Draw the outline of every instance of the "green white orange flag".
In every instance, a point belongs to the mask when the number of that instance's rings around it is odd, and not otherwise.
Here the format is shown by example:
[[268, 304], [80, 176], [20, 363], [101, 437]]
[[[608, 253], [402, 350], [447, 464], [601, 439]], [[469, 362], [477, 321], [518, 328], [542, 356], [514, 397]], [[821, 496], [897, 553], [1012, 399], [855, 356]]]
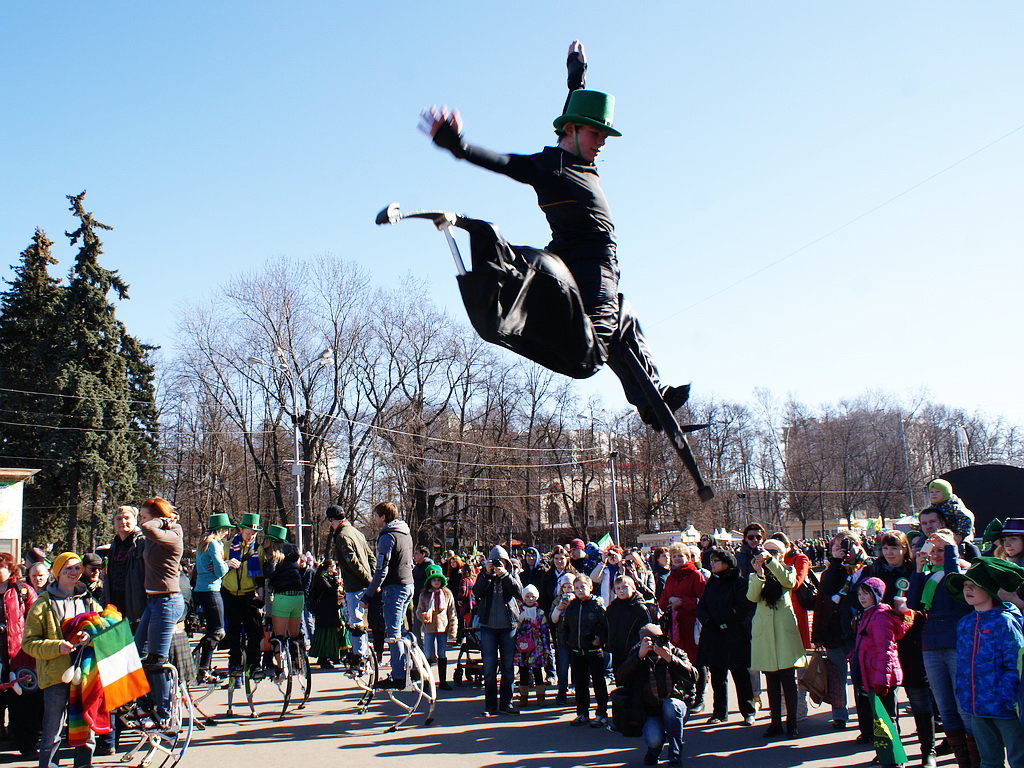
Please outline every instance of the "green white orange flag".
[[110, 711], [149, 692], [150, 687], [142, 666], [127, 620], [122, 620], [93, 637], [92, 642], [104, 695], [106, 709]]

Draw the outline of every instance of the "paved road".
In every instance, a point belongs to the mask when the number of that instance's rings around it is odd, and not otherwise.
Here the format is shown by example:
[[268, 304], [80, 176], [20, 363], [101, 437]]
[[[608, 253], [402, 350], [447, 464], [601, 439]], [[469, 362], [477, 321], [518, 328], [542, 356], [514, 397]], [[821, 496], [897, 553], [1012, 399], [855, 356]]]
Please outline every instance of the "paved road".
[[[236, 767], [255, 768], [302, 768], [334, 764], [411, 768], [575, 768], [581, 766], [619, 767], [639, 765], [643, 753], [640, 739], [629, 739], [609, 731], [568, 726], [574, 714], [568, 706], [526, 710], [520, 717], [480, 719], [481, 690], [467, 686], [445, 694], [438, 704], [434, 726], [415, 727], [388, 734], [382, 732], [392, 721], [386, 716], [394, 711], [390, 704], [376, 703], [363, 716], [354, 715], [354, 690], [341, 673], [316, 671], [313, 680], [313, 693], [306, 710], [277, 723], [265, 705], [259, 718], [218, 719], [218, 725], [197, 733], [182, 768]], [[767, 716], [760, 717], [754, 726], [743, 726], [737, 713], [726, 725], [705, 726], [708, 714], [697, 715], [687, 727], [684, 764], [693, 768], [709, 768], [720, 765], [719, 757], [731, 757], [736, 765], [766, 768], [789, 766], [868, 766], [874, 753], [854, 743], [856, 729], [837, 733], [831, 730], [828, 711], [812, 709], [799, 739], [766, 742], [761, 735], [767, 724]], [[220, 691], [202, 703], [208, 714], [223, 713], [226, 694]], [[908, 739], [907, 749], [912, 765], [919, 765], [916, 739]], [[944, 757], [939, 766], [953, 766], [952, 757]], [[97, 760], [97, 765], [113, 765], [109, 758]], [[903, 724], [909, 728], [913, 723], [907, 715]]]

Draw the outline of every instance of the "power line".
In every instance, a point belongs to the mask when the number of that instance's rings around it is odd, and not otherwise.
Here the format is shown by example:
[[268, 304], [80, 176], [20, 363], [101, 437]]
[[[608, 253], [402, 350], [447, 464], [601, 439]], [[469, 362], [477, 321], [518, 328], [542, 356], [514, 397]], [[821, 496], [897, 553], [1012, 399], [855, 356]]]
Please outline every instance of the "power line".
[[905, 196], [999, 143], [1024, 130], [1024, 122], [1011, 130], [907, 188], [869, 209], [855, 216], [839, 226], [759, 268], [752, 271], [720, 289], [704, 296], [696, 301], [655, 321], [655, 324], [661, 324], [731, 290], [737, 286], [763, 273], [844, 230], [888, 205]]
[[[367, 428], [379, 432], [453, 445], [460, 445], [492, 450], [528, 452], [555, 452], [569, 449], [556, 447], [546, 448], [534, 448], [518, 446], [501, 446], [470, 442], [408, 432], [318, 411], [308, 408], [305, 412], [333, 420]], [[29, 391], [0, 387], [0, 391], [31, 395], [114, 402], [152, 404], [147, 401], [130, 400]], [[272, 434], [275, 430], [243, 430], [234, 431], [203, 431], [203, 434]], [[574, 449], [579, 452], [595, 452], [604, 450], [599, 446], [581, 446]], [[28, 413], [41, 416], [58, 415], [13, 409], [0, 409], [11, 413]], [[215, 405], [226, 410], [235, 410], [230, 406], [222, 403], [214, 402], [206, 405]], [[179, 432], [162, 432], [161, 435], [189, 435], [194, 433], [177, 431]], [[88, 431], [121, 431], [119, 430], [107, 430], [79, 428]], [[60, 429], [76, 429], [71, 427], [49, 427]], [[0, 424], [13, 424], [10, 422], [0, 422]], [[50, 425], [37, 425], [45, 428]], [[21, 426], [32, 426], [23, 423]]]

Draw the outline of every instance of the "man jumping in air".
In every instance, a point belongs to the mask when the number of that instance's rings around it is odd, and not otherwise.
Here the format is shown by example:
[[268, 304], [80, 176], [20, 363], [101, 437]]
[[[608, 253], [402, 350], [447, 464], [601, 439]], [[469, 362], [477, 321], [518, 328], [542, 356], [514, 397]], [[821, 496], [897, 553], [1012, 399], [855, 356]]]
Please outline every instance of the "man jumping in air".
[[577, 40], [570, 45], [567, 64], [569, 95], [562, 113], [554, 122], [558, 144], [531, 155], [501, 154], [465, 143], [462, 136], [462, 119], [457, 111], [434, 107], [422, 113], [422, 129], [431, 136], [434, 143], [459, 158], [533, 187], [553, 235], [545, 250], [561, 259], [574, 277], [586, 313], [607, 356], [607, 363], [620, 380], [627, 400], [637, 408], [643, 421], [657, 430], [661, 428], [624, 356], [632, 351], [673, 413], [685, 403], [689, 394], [689, 385], [675, 387], [662, 385], [636, 317], [618, 292], [619, 273], [614, 230], [610, 210], [600, 184], [595, 162], [608, 137], [622, 136], [612, 125], [615, 98], [608, 94], [584, 89], [586, 65], [583, 45]]

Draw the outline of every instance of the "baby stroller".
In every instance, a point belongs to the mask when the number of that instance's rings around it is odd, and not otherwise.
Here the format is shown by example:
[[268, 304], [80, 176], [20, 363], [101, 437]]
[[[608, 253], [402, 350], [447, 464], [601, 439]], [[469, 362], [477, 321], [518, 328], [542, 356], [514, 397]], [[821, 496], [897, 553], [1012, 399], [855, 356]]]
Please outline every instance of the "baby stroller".
[[464, 683], [477, 686], [482, 684], [483, 678], [483, 663], [478, 628], [470, 626], [466, 626], [459, 649], [456, 666], [453, 676], [453, 683], [458, 686]]

